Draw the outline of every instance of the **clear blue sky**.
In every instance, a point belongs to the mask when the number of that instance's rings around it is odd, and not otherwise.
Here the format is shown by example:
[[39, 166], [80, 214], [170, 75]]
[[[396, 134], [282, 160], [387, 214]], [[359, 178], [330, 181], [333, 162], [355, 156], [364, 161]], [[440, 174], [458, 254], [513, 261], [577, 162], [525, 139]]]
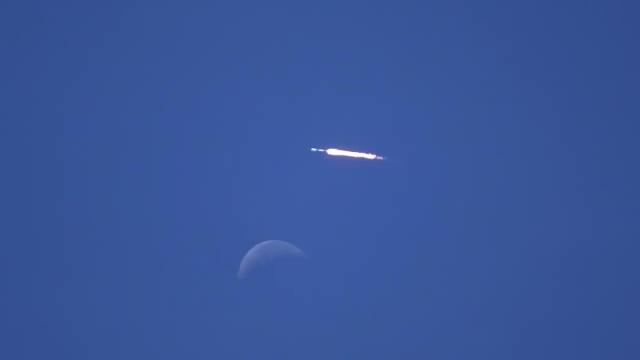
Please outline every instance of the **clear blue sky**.
[[[639, 208], [639, 6], [635, 1], [160, 1], [5, 1], [0, 7], [3, 191], [0, 278], [1, 282], [0, 357], [4, 359], [222, 359], [421, 359], [640, 359]], [[241, 256], [252, 245], [271, 238], [292, 242], [310, 255], [306, 266], [280, 282], [239, 282], [235, 276]], [[389, 161], [358, 161], [328, 158], [307, 149], [332, 146], [388, 155]]]

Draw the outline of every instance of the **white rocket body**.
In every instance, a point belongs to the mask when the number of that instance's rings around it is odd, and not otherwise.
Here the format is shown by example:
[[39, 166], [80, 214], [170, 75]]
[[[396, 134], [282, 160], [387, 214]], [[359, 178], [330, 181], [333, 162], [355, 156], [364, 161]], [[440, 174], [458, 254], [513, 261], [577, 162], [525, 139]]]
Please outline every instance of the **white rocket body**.
[[332, 148], [326, 149], [315, 148], [311, 148], [311, 151], [318, 152], [324, 152], [328, 155], [333, 156], [339, 156], [355, 158], [360, 158], [370, 160], [384, 160], [384, 157], [375, 154], [351, 151]]

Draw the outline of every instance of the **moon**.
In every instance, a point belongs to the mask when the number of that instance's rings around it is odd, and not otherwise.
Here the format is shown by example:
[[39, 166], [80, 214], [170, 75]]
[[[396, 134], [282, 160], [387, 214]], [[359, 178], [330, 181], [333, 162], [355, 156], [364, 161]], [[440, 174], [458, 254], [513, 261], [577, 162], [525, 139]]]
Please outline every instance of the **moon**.
[[267, 240], [252, 247], [244, 256], [241, 261], [237, 275], [239, 279], [245, 279], [250, 273], [256, 269], [261, 268], [271, 263], [280, 259], [295, 258], [305, 258], [306, 254], [300, 249], [294, 245], [285, 241], [277, 240]]

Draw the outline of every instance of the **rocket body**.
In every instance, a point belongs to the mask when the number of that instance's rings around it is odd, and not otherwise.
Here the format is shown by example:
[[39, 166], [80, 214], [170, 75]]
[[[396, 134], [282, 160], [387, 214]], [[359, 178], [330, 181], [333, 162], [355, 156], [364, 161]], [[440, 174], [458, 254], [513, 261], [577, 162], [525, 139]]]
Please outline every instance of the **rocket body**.
[[370, 160], [384, 160], [384, 157], [375, 154], [369, 153], [351, 151], [339, 149], [332, 148], [326, 149], [315, 148], [311, 148], [311, 151], [316, 152], [324, 152], [328, 155], [333, 156], [339, 156], [355, 158], [360, 158]]

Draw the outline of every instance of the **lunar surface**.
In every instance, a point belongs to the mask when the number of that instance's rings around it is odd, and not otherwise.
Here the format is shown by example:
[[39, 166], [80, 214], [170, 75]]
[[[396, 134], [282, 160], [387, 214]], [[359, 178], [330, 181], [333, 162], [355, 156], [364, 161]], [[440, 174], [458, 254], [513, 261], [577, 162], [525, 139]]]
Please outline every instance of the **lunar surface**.
[[254, 271], [285, 259], [305, 258], [306, 254], [296, 246], [284, 241], [276, 240], [268, 240], [258, 244], [253, 247], [246, 253], [241, 261], [237, 275], [239, 279], [247, 278]]

